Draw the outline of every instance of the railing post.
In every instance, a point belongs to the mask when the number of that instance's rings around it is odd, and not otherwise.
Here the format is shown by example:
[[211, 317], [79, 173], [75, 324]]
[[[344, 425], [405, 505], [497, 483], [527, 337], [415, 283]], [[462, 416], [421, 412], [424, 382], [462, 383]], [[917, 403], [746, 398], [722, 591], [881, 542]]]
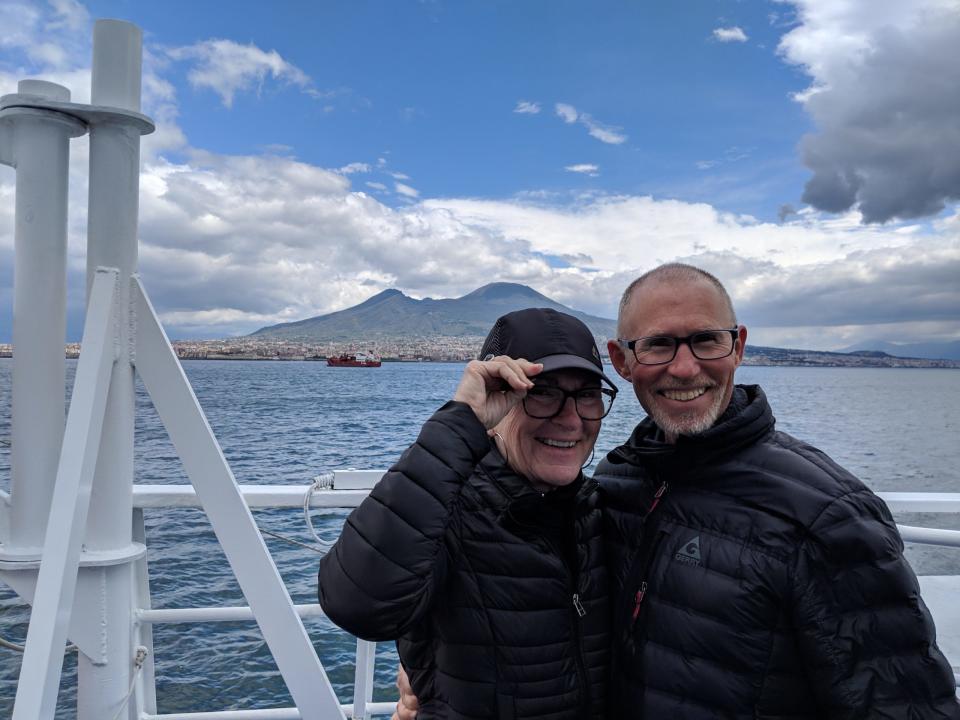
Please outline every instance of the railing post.
[[368, 714], [367, 705], [372, 702], [376, 643], [358, 639], [356, 655], [354, 692], [353, 713], [353, 720], [365, 720]]
[[[139, 622], [135, 626], [135, 644], [144, 646], [148, 652], [139, 680], [140, 687], [136, 697], [136, 705], [142, 712], [157, 713], [153, 633], [152, 624]], [[150, 610], [152, 606], [147, 556], [145, 554], [135, 562], [135, 603], [138, 611]], [[133, 511], [133, 541], [146, 546], [146, 538], [143, 508], [135, 507]]]

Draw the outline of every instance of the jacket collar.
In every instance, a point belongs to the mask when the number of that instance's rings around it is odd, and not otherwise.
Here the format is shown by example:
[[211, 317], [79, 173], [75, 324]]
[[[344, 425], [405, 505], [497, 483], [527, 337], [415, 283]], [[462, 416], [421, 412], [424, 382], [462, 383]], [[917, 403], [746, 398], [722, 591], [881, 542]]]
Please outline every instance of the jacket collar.
[[481, 481], [476, 488], [488, 506], [494, 510], [502, 521], [508, 519], [518, 524], [535, 526], [552, 525], [558, 516], [580, 505], [596, 491], [597, 483], [585, 477], [582, 472], [571, 484], [543, 493], [531, 486], [527, 479], [517, 474], [505, 461], [497, 449], [493, 447], [480, 462], [478, 468]]
[[649, 417], [637, 425], [629, 441], [608, 454], [607, 458], [611, 463], [653, 466], [657, 468], [687, 468], [716, 460], [754, 443], [773, 430], [775, 419], [762, 389], [757, 385], [736, 385], [730, 404], [715, 424], [703, 433], [691, 436], [681, 436], [675, 444], [665, 443], [663, 433]]

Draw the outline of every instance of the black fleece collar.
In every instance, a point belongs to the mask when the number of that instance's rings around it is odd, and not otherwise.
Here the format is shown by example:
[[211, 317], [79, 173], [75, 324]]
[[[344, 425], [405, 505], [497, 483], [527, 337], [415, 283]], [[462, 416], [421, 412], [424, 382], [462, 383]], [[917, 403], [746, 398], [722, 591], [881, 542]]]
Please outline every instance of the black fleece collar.
[[596, 490], [597, 485], [593, 480], [589, 480], [581, 473], [572, 483], [544, 493], [532, 487], [527, 479], [516, 473], [505, 461], [494, 446], [478, 465], [479, 474], [489, 481], [488, 486], [481, 490], [485, 500], [502, 518], [508, 517], [521, 525], [549, 526], [563, 522], [563, 516], [572, 511]]
[[666, 444], [663, 432], [649, 417], [637, 425], [629, 441], [608, 454], [607, 460], [615, 464], [629, 463], [634, 465], [675, 466], [689, 467], [711, 461], [754, 443], [774, 429], [775, 419], [762, 389], [757, 385], [736, 385], [730, 403], [715, 425], [702, 433], [690, 436], [681, 435], [676, 444]]

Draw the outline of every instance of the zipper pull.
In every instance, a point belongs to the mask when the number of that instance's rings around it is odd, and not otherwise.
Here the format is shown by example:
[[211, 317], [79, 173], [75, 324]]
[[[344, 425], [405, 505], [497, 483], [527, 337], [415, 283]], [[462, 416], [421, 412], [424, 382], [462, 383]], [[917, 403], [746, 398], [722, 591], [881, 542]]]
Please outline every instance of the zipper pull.
[[648, 586], [648, 582], [643, 581], [635, 596], [635, 603], [631, 617], [633, 623], [637, 620], [642, 602]]
[[667, 490], [668, 484], [666, 481], [663, 481], [661, 485], [656, 492], [648, 513], [652, 512], [657, 506], [660, 500]]
[[578, 616], [582, 618], [586, 615], [586, 611], [581, 603], [579, 598], [579, 594], [575, 593], [573, 596], [573, 604]]

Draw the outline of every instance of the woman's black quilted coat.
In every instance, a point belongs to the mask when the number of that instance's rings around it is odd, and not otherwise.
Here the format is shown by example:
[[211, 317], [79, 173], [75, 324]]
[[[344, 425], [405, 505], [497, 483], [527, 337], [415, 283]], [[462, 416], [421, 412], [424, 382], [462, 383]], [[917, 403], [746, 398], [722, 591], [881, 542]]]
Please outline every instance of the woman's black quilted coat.
[[421, 705], [418, 718], [568, 720], [603, 717], [609, 651], [607, 577], [601, 552], [600, 521], [595, 483], [581, 479], [573, 485], [543, 495], [510, 470], [467, 405], [451, 401], [425, 424], [418, 438], [346, 522], [341, 537], [320, 563], [319, 598], [325, 612], [340, 626], [359, 637], [374, 640], [398, 639], [399, 653]]

